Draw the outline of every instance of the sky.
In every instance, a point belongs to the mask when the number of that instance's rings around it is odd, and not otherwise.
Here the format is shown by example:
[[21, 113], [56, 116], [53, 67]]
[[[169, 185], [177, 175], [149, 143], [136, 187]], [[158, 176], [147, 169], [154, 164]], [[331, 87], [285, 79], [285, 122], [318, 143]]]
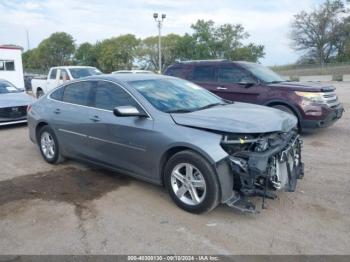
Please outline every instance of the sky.
[[194, 23], [199, 19], [212, 20], [218, 25], [226, 23], [237, 24], [242, 24], [250, 36], [245, 42], [251, 42], [264, 45], [266, 54], [264, 58], [259, 61], [266, 65], [281, 65], [295, 62], [300, 55], [290, 47], [291, 43], [289, 37], [291, 23], [295, 14], [303, 10], [310, 10], [325, 1], [321, 0], [191, 0], [81, 0], [43, 0], [39, 1], [29, 0], [0, 0], [0, 44], [16, 44], [28, 49], [26, 33], [28, 31], [30, 48], [34, 48], [45, 38], [58, 31], [63, 31], [72, 35], [78, 44], [85, 42], [95, 43], [96, 41], [124, 34], [130, 33], [142, 38], [157, 34], [157, 28], [152, 16], [154, 12], [163, 13], [167, 16], [163, 25], [162, 34], [174, 33], [178, 34], [191, 33], [190, 25]]

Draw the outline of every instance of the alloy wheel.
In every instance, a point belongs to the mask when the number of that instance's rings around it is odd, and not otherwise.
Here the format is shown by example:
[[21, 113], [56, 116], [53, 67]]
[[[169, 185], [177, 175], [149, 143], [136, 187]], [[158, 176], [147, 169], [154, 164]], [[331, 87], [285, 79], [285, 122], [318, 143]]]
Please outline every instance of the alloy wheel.
[[55, 143], [53, 138], [50, 133], [46, 132], [43, 132], [41, 135], [41, 148], [44, 155], [47, 159], [51, 159], [54, 158], [55, 154]]
[[186, 204], [191, 205], [197, 205], [203, 202], [205, 198], [206, 194], [206, 183], [204, 178], [202, 174], [194, 165], [187, 163], [180, 163], [174, 167], [171, 173], [171, 183], [172, 189], [179, 200]]

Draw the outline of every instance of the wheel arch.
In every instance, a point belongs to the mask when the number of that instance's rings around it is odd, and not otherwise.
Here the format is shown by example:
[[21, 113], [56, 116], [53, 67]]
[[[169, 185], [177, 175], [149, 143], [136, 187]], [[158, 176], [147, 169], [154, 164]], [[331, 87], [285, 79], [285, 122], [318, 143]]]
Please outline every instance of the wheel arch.
[[38, 142], [38, 140], [39, 131], [42, 127], [50, 125], [45, 121], [42, 121], [38, 123], [35, 128], [35, 136]]
[[288, 102], [279, 100], [273, 100], [271, 101], [270, 101], [264, 104], [266, 106], [272, 107], [278, 105], [285, 106], [291, 110], [292, 110], [292, 111], [298, 118], [299, 121], [301, 118], [301, 116], [298, 109], [295, 106]]
[[215, 163], [213, 159], [211, 159], [209, 155], [202, 151], [193, 147], [185, 145], [176, 145], [167, 149], [162, 155], [160, 159], [159, 166], [159, 173], [161, 181], [160, 181], [162, 186], [164, 186], [164, 172], [166, 164], [171, 157], [180, 152], [188, 150], [198, 154], [206, 160], [212, 165], [216, 164]]

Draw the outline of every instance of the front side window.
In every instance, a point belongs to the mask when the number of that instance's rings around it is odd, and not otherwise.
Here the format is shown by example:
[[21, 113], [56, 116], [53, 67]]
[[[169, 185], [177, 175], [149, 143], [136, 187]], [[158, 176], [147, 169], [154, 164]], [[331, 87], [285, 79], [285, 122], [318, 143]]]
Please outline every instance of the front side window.
[[216, 81], [215, 72], [215, 67], [213, 66], [195, 66], [193, 72], [192, 79], [199, 82], [214, 82]]
[[95, 93], [95, 101], [94, 106], [97, 108], [106, 110], [110, 110], [112, 111], [115, 107], [120, 106], [133, 106], [138, 107], [138, 105], [136, 101], [124, 90], [120, 87], [110, 82], [100, 81], [97, 86]]
[[83, 82], [78, 82], [67, 85], [64, 89], [62, 101], [74, 104], [87, 106], [91, 104], [92, 98], [91, 100], [92, 94], [92, 90], [95, 85], [96, 85], [96, 81], [81, 81]]
[[252, 73], [256, 77], [264, 82], [269, 83], [273, 83], [284, 82], [285, 80], [280, 76], [276, 73], [274, 72], [270, 69], [266, 67], [259, 64], [249, 63], [243, 63], [240, 65]]
[[68, 72], [66, 70], [62, 69], [60, 71], [60, 80], [66, 81], [70, 80], [68, 74]]
[[50, 79], [56, 79], [57, 71], [57, 69], [52, 69], [50, 75]]
[[248, 82], [246, 83], [256, 82], [254, 78], [246, 71], [236, 67], [219, 67], [218, 70], [218, 80], [219, 82], [228, 83], [237, 83]]
[[227, 104], [223, 100], [205, 89], [204, 89], [193, 83], [180, 79], [165, 78], [163, 79], [141, 80], [128, 82], [133, 87], [143, 96], [156, 108], [161, 111], [169, 113], [180, 112], [190, 112], [218, 105]]

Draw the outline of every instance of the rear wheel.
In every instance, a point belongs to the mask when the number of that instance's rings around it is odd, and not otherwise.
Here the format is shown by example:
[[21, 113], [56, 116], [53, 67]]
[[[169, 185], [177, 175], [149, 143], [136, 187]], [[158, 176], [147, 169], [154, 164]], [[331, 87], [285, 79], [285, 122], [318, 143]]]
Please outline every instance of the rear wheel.
[[176, 154], [170, 158], [165, 168], [165, 183], [170, 195], [175, 203], [181, 208], [192, 213], [200, 213], [207, 212], [213, 209], [217, 206], [219, 197], [219, 184], [215, 172], [207, 160], [206, 160], [198, 154], [191, 151], [184, 151]]
[[45, 160], [46, 161], [51, 164], [55, 164], [63, 161], [64, 159], [60, 154], [57, 139], [52, 129], [48, 126], [44, 126], [39, 130], [38, 137], [38, 142], [41, 154]]
[[44, 95], [44, 94], [43, 90], [39, 89], [38, 88], [36, 95], [37, 98], [39, 98]]

